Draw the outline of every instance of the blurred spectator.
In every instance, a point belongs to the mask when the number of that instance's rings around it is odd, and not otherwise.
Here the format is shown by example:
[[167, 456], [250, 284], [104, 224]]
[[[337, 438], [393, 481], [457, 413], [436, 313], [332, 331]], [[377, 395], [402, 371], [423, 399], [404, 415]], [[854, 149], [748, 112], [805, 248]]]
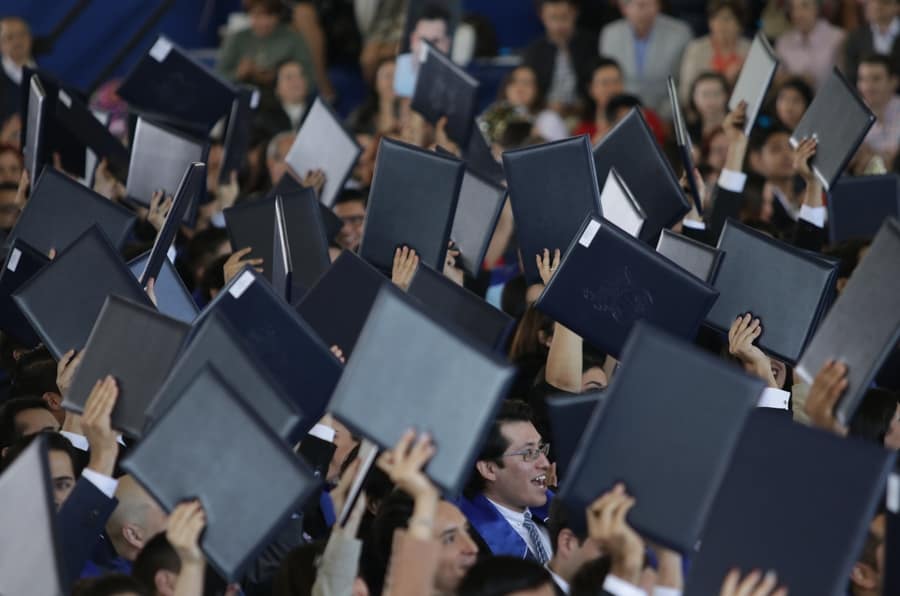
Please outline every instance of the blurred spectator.
[[814, 94], [812, 89], [802, 78], [794, 77], [786, 80], [779, 86], [775, 96], [774, 105], [774, 112], [779, 121], [790, 130], [794, 130], [808, 107], [812, 101]]
[[690, 42], [685, 50], [680, 69], [679, 95], [684, 103], [690, 101], [690, 90], [695, 80], [701, 73], [710, 71], [723, 75], [731, 86], [736, 80], [750, 46], [749, 41], [742, 36], [744, 18], [743, 3], [738, 0], [710, 0], [707, 6], [708, 23], [710, 34]]
[[582, 103], [587, 94], [587, 88], [591, 75], [591, 64], [596, 55], [596, 38], [576, 31], [576, 22], [578, 15], [578, 3], [574, 0], [538, 0], [539, 13], [546, 35], [532, 42], [523, 54], [523, 62], [534, 71], [540, 92], [546, 99], [549, 107], [561, 113], [567, 113], [578, 104]]
[[691, 86], [686, 117], [689, 131], [694, 142], [703, 143], [708, 136], [721, 127], [727, 112], [727, 105], [729, 94], [729, 86], [724, 76], [718, 73], [706, 72], [697, 77]]
[[16, 183], [0, 183], [0, 232], [7, 232], [14, 226], [18, 218], [20, 211], [17, 192], [18, 187]]
[[354, 5], [358, 26], [363, 35], [363, 46], [360, 58], [360, 64], [365, 80], [370, 82], [374, 79], [376, 66], [386, 58], [392, 58], [396, 55], [403, 32], [406, 4], [406, 0], [355, 0]]
[[15, 147], [0, 144], [0, 184], [18, 184], [24, 164], [22, 155]]
[[13, 16], [0, 19], [0, 77], [0, 123], [2, 123], [19, 110], [20, 87], [23, 82], [23, 66], [35, 67], [35, 63], [32, 57], [32, 37], [30, 29], [25, 19]]
[[256, 117], [256, 125], [262, 135], [269, 137], [286, 130], [297, 130], [308, 107], [308, 91], [309, 87], [306, 74], [301, 63], [293, 59], [289, 59], [277, 66], [276, 73], [274, 97], [264, 98]]
[[820, 15], [821, 7], [821, 0], [789, 0], [789, 16], [792, 27], [777, 39], [775, 48], [783, 69], [789, 74], [803, 77], [817, 88], [826, 80], [836, 62], [845, 37], [845, 32], [829, 23]]
[[893, 74], [900, 75], [900, 19], [898, 15], [900, 4], [897, 0], [865, 0], [864, 5], [865, 23], [861, 26], [848, 34], [844, 50], [843, 61], [844, 72], [848, 79], [855, 83], [857, 76], [859, 64], [862, 58], [872, 53], [889, 56]]
[[519, 66], [512, 71], [501, 84], [498, 96], [498, 103], [505, 103], [512, 107], [517, 114], [533, 120], [534, 124], [533, 132], [548, 141], [560, 140], [569, 136], [569, 132], [565, 122], [557, 112], [547, 108], [539, 87], [535, 71], [529, 66]]
[[588, 109], [585, 113], [585, 119], [575, 128], [574, 135], [586, 134], [590, 135], [593, 143], [597, 143], [610, 130], [611, 125], [606, 116], [606, 108], [610, 99], [624, 92], [624, 81], [621, 69], [615, 60], [601, 57], [595, 64], [590, 84]]
[[666, 129], [660, 117], [652, 109], [646, 108], [637, 96], [629, 94], [621, 94], [610, 99], [606, 109], [606, 117], [612, 128], [633, 109], [639, 108], [657, 141], [661, 146], [665, 145], [666, 139]]
[[451, 45], [450, 16], [449, 12], [441, 6], [434, 4], [426, 4], [423, 8], [410, 32], [409, 45], [409, 52], [397, 56], [395, 64], [395, 73], [394, 86], [396, 94], [401, 97], [411, 97], [415, 89], [418, 74], [420, 50], [422, 41], [430, 43], [439, 51], [445, 54], [449, 54]]
[[336, 93], [329, 78], [327, 69], [329, 64], [344, 64], [355, 63], [359, 55], [361, 43], [353, 12], [352, 3], [344, 0], [301, 0], [294, 4], [292, 12], [292, 25], [303, 37], [310, 48], [315, 69], [314, 76], [321, 96], [330, 102], [336, 99]]
[[600, 54], [616, 59], [625, 74], [625, 87], [628, 92], [638, 95], [644, 104], [666, 118], [670, 117], [670, 107], [667, 92], [667, 77], [677, 72], [685, 47], [692, 38], [692, 32], [686, 24], [672, 17], [661, 14], [659, 0], [621, 0], [620, 5], [624, 18], [607, 25], [602, 31], [600, 41]]
[[243, 0], [250, 20], [250, 27], [232, 34], [224, 40], [218, 66], [218, 70], [231, 79], [256, 85], [265, 88], [273, 88], [277, 65], [292, 58], [301, 64], [305, 73], [315, 73], [311, 53], [303, 37], [281, 21], [283, 6], [279, 0]]
[[879, 55], [874, 55], [863, 58], [858, 68], [858, 78], [857, 87], [864, 100], [877, 117], [876, 121], [865, 138], [865, 145], [882, 158], [885, 164], [892, 164], [897, 154], [900, 141], [900, 99], [896, 95], [898, 84], [898, 76], [892, 72], [889, 58]]
[[369, 87], [368, 94], [362, 105], [352, 112], [348, 118], [348, 126], [354, 133], [359, 134], [371, 135], [396, 131], [399, 126], [399, 104], [394, 90], [395, 62], [393, 58], [382, 61], [377, 67], [374, 84]]

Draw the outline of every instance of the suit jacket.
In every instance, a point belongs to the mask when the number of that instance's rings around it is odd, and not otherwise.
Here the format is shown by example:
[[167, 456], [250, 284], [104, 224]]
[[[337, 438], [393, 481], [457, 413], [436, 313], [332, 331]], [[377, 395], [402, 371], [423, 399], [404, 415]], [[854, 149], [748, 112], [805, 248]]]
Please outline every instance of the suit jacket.
[[280, 132], [289, 131], [296, 131], [298, 127], [293, 126], [292, 122], [280, 103], [276, 99], [269, 102], [264, 101], [254, 120], [255, 138], [264, 139], [270, 139]]
[[[593, 65], [597, 58], [596, 49], [596, 37], [577, 31], [569, 45], [569, 50], [573, 67], [576, 73], [577, 81], [577, 92], [580, 98], [585, 99], [588, 95], [588, 89], [593, 73]], [[538, 85], [542, 95], [546, 95], [552, 83], [557, 51], [557, 47], [544, 36], [531, 43], [523, 53], [523, 64], [531, 67], [536, 72]]]
[[[855, 88], [857, 80], [858, 67], [861, 60], [867, 55], [874, 53], [873, 36], [870, 26], [866, 23], [862, 25], [847, 35], [843, 53], [843, 72]], [[900, 75], [900, 35], [894, 41], [888, 57], [892, 65], [893, 74]]]
[[672, 116], [667, 91], [667, 77], [678, 73], [683, 51], [693, 36], [690, 28], [682, 22], [670, 16], [659, 14], [651, 32], [642, 72], [638, 72], [633, 34], [631, 27], [626, 20], [620, 19], [609, 24], [602, 30], [600, 40], [600, 54], [617, 60], [624, 73], [626, 90], [639, 96], [645, 105], [667, 119]]
[[[472, 528], [477, 535], [480, 550], [482, 554], [504, 555], [518, 557], [523, 559], [536, 560], [526, 543], [493, 505], [483, 495], [479, 494], [472, 499], [461, 497], [457, 500], [456, 504], [467, 518]], [[534, 521], [545, 524], [548, 520], [550, 504], [554, 496], [551, 491], [547, 491], [548, 502], [542, 507], [530, 509]]]
[[21, 87], [8, 77], [4, 70], [0, 67], [0, 126], [14, 114], [20, 112]]
[[108, 497], [87, 479], [82, 477], [78, 481], [57, 515], [61, 548], [65, 561], [65, 570], [70, 583], [79, 578], [86, 564], [91, 557], [106, 524], [118, 503], [117, 499]]

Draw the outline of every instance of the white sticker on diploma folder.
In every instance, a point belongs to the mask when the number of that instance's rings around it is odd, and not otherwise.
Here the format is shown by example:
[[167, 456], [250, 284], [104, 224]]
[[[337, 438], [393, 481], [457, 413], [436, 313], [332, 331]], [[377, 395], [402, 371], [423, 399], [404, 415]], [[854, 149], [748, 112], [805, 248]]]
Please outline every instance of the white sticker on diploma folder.
[[248, 271], [244, 271], [241, 275], [232, 285], [229, 290], [229, 292], [235, 299], [239, 299], [249, 286], [254, 282], [254, 275]]
[[600, 222], [592, 219], [588, 224], [581, 236], [579, 243], [580, 244], [585, 247], [590, 247], [591, 244], [597, 232], [600, 228]]
[[169, 40], [163, 37], [159, 37], [149, 51], [149, 55], [158, 62], [163, 62], [171, 51], [173, 46]]
[[14, 248], [11, 254], [6, 268], [12, 272], [15, 272], [19, 263], [22, 253], [20, 249]]

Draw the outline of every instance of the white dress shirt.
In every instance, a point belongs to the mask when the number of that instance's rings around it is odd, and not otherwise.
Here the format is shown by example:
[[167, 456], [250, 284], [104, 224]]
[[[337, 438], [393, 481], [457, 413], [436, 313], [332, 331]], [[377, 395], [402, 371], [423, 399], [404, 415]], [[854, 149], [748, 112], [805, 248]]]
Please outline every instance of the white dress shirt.
[[[488, 500], [498, 511], [514, 530], [523, 540], [531, 552], [536, 554], [538, 551], [537, 546], [532, 543], [527, 530], [524, 526], [524, 513], [515, 511], [500, 505], [489, 499]], [[554, 551], [551, 544], [547, 530], [542, 524], [535, 524], [540, 534], [542, 545], [546, 553], [552, 555]]]

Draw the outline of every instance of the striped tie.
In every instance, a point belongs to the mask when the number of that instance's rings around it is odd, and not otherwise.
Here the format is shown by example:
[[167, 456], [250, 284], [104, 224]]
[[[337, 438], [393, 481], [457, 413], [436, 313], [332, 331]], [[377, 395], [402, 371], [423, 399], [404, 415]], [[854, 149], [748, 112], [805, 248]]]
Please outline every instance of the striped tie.
[[538, 561], [542, 566], [547, 564], [550, 559], [544, 547], [540, 532], [537, 526], [532, 519], [531, 513], [527, 508], [524, 514], [524, 520], [523, 524], [527, 532], [533, 548], [533, 554], [535, 554]]

